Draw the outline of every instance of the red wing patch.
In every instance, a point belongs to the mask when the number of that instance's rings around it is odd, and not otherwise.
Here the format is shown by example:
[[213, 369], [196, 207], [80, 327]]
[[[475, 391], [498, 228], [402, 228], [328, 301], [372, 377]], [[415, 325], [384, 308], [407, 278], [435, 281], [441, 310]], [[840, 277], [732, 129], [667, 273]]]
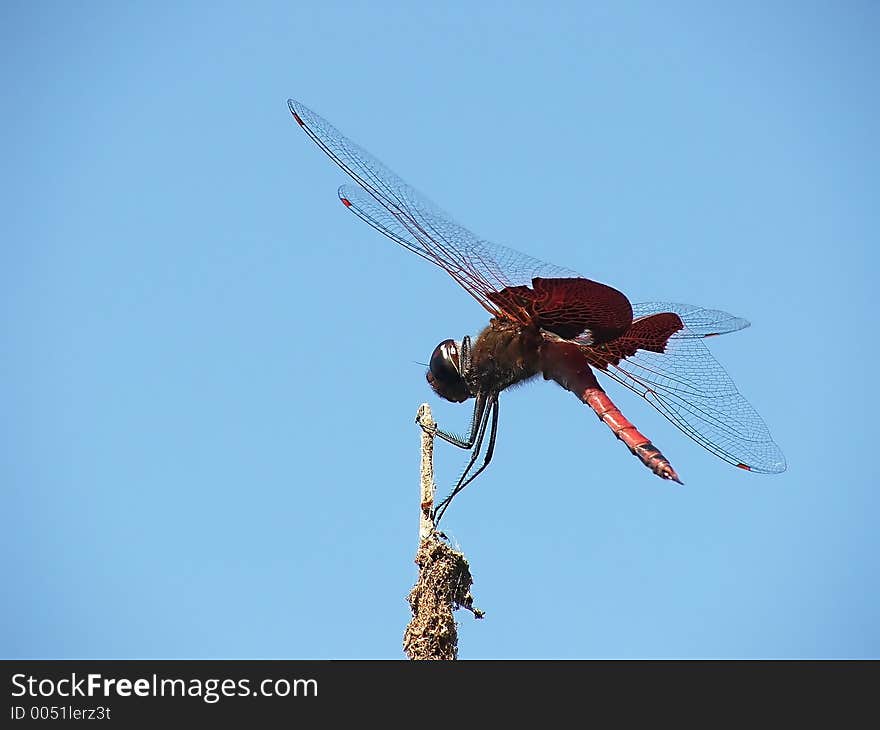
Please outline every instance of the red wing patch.
[[676, 314], [669, 312], [647, 316], [634, 321], [624, 335], [610, 342], [596, 346], [586, 347], [591, 365], [604, 370], [610, 365], [618, 365], [622, 359], [632, 356], [639, 350], [643, 350], [658, 353], [663, 353], [671, 336], [683, 329], [682, 319]]
[[522, 322], [523, 317], [520, 313], [525, 313], [525, 318], [543, 329], [553, 333], [564, 339], [573, 339], [588, 332], [592, 343], [609, 342], [627, 332], [632, 322], [632, 307], [625, 295], [612, 287], [584, 278], [537, 278], [532, 279], [532, 287], [524, 286], [509, 287], [490, 295], [491, 301]]

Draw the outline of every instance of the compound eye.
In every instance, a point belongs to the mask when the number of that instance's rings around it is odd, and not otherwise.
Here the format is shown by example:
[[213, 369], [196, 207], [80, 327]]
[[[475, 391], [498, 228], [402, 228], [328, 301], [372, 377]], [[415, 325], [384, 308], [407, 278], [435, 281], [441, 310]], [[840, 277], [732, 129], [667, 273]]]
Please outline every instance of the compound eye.
[[435, 349], [430, 360], [429, 370], [426, 377], [428, 382], [435, 392], [441, 397], [452, 402], [463, 402], [472, 396], [460, 371], [461, 366], [458, 343], [450, 339], [442, 342]]
[[459, 357], [458, 346], [454, 340], [449, 339], [440, 343], [435, 349], [430, 360], [430, 370], [435, 379], [441, 383], [450, 383], [455, 382], [461, 379], [459, 368]]

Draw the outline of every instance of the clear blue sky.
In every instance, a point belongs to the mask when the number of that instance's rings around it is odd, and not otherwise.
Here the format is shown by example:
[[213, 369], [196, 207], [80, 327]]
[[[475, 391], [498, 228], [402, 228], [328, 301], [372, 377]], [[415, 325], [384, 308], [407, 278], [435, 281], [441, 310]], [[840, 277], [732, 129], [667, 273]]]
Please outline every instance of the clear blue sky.
[[[553, 384], [540, 381], [502, 396], [500, 440], [494, 463], [454, 504], [443, 525], [471, 559], [482, 623], [461, 614], [461, 657], [880, 657], [878, 539], [876, 280], [878, 265], [880, 11], [874, 3], [534, 3], [4, 3], [0, 10], [3, 166], [0, 182], [0, 364], [3, 606], [0, 657], [399, 657], [417, 538], [418, 404], [429, 399], [442, 425], [463, 430], [470, 407], [438, 403], [424, 382], [424, 363], [439, 340], [479, 332], [485, 312], [446, 275], [373, 232], [338, 204], [335, 190], [346, 179], [292, 122], [285, 103], [291, 95], [317, 110], [479, 234], [621, 288], [635, 301], [666, 300], [724, 309], [753, 321], [751, 329], [709, 342], [788, 457], [789, 471], [773, 478], [739, 472], [696, 446], [639, 399], [608, 383], [610, 395], [673, 462], [687, 486], [665, 484], [641, 467], [582, 404]], [[438, 481], [446, 490], [464, 463], [463, 452], [437, 444]]]

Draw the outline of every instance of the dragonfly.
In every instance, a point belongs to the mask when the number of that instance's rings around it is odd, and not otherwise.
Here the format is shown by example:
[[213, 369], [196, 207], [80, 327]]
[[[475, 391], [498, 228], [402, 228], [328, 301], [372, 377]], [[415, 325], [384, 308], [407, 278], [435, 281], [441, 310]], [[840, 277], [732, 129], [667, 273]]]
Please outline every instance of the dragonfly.
[[507, 388], [539, 376], [559, 384], [586, 404], [643, 465], [661, 479], [683, 483], [668, 459], [616, 406], [597, 380], [597, 373], [638, 394], [692, 440], [729, 464], [756, 473], [784, 472], [787, 462], [759, 414], [739, 392], [731, 378], [706, 347], [705, 339], [745, 329], [749, 321], [721, 311], [697, 306], [662, 302], [633, 303], [615, 288], [477, 236], [307, 106], [292, 99], [287, 102], [295, 123], [356, 183], [340, 186], [337, 197], [350, 212], [402, 247], [443, 269], [490, 314], [489, 324], [475, 337], [440, 341], [430, 357], [426, 378], [436, 395], [450, 402], [475, 401], [467, 436], [432, 426], [433, 435], [470, 453], [469, 461], [451, 493], [434, 508], [432, 516], [436, 525], [455, 496], [487, 468], [494, 454], [499, 420], [499, 396]]

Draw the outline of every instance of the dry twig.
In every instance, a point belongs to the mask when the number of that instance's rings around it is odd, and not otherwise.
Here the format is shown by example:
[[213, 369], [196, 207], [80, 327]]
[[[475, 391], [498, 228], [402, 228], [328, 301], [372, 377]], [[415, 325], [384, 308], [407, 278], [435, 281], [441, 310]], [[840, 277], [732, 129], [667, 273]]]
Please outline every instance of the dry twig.
[[433, 509], [435, 488], [433, 473], [433, 429], [436, 425], [433, 421], [429, 406], [424, 403], [419, 409], [416, 421], [422, 426], [420, 500], [419, 545], [415, 560], [419, 568], [419, 577], [408, 597], [413, 616], [404, 634], [404, 652], [412, 660], [456, 660], [458, 653], [458, 636], [453, 611], [463, 607], [471, 611], [476, 618], [483, 618], [483, 612], [474, 607], [470, 590], [472, 579], [468, 563], [463, 553], [453, 550], [437, 530], [430, 515]]

